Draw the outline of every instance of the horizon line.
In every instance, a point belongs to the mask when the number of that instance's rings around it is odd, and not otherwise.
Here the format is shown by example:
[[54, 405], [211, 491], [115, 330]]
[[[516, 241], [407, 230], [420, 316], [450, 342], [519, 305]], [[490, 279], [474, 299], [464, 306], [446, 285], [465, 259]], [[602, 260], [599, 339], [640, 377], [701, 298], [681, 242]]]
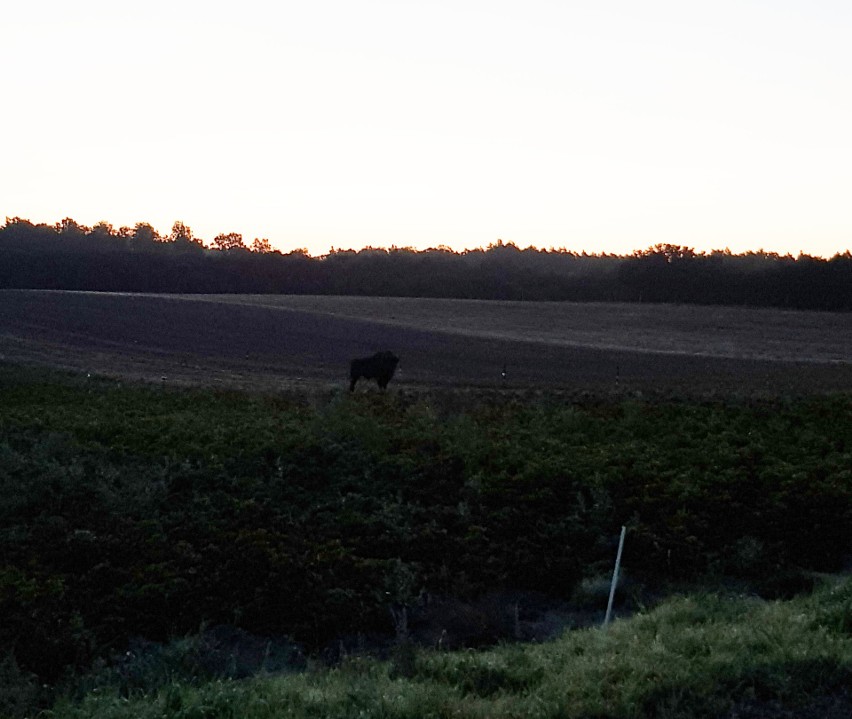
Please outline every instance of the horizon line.
[[[460, 255], [505, 247], [517, 250], [605, 258], [629, 258], [652, 254], [665, 254], [664, 250], [684, 250], [687, 256], [704, 257], [718, 255], [741, 257], [751, 255], [789, 259], [806, 258], [827, 260], [852, 254], [852, 244], [829, 255], [811, 253], [801, 249], [794, 255], [791, 251], [782, 252], [761, 246], [755, 249], [732, 251], [729, 246], [700, 249], [684, 244], [661, 242], [642, 247], [635, 247], [626, 252], [610, 251], [593, 251], [554, 245], [546, 246], [531, 244], [524, 246], [514, 240], [503, 240], [499, 238], [485, 246], [479, 245], [457, 249], [441, 242], [421, 249], [411, 245], [398, 245], [393, 243], [388, 246], [366, 244], [359, 247], [330, 244], [327, 251], [313, 252], [305, 246], [284, 250], [266, 238], [255, 237], [254, 241], [266, 242], [271, 249], [263, 253], [302, 254], [314, 259], [321, 259], [336, 254], [352, 252], [357, 253], [366, 251], [391, 252], [404, 251], [416, 253], [445, 252]], [[111, 223], [101, 219], [89, 227], [68, 216], [54, 223], [34, 222], [27, 218], [6, 215], [3, 230], [16, 223], [26, 223], [34, 227], [44, 227], [60, 232], [64, 223], [72, 224], [88, 235], [97, 227], [108, 228], [110, 236], [118, 238], [127, 236], [118, 232], [135, 230], [141, 226], [151, 227], [156, 236], [156, 241], [166, 243], [174, 241], [168, 234], [161, 234], [150, 222], [140, 221], [131, 226], [123, 224], [117, 228]], [[190, 226], [177, 219], [173, 224], [172, 231], [178, 225], [190, 231], [189, 238], [206, 250], [223, 251], [204, 239], [193, 235]], [[215, 236], [234, 235], [242, 239], [242, 233], [222, 233]], [[243, 249], [252, 251], [246, 244]]]

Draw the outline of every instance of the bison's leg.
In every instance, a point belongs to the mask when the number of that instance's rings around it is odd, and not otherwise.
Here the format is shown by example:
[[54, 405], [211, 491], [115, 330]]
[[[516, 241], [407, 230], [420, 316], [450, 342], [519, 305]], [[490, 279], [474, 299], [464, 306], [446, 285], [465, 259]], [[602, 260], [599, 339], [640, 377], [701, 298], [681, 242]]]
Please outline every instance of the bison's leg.
[[361, 375], [363, 374], [361, 361], [357, 360], [353, 360], [350, 364], [350, 392], [353, 392], [356, 384]]

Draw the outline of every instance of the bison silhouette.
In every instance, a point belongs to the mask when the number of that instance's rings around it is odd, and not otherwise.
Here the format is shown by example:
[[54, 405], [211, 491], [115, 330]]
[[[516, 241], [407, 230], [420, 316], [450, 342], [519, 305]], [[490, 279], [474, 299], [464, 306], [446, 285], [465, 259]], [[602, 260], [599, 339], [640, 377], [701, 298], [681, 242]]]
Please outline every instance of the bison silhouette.
[[396, 370], [399, 358], [390, 351], [381, 351], [368, 358], [356, 359], [351, 360], [350, 375], [350, 391], [354, 391], [356, 383], [359, 378], [376, 379], [378, 386], [384, 390]]

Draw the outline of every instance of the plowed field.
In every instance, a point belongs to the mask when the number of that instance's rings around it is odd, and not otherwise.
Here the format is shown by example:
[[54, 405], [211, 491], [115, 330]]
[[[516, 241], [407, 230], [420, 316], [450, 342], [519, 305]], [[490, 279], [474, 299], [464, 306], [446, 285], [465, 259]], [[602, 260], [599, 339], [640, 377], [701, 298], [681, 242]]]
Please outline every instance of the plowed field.
[[303, 386], [346, 387], [349, 359], [389, 348], [401, 357], [400, 371], [390, 388], [437, 386], [601, 392], [634, 392], [703, 394], [763, 394], [820, 392], [852, 389], [852, 314], [799, 312], [762, 309], [652, 305], [496, 302], [399, 298], [215, 295], [140, 295], [50, 291], [0, 290], [0, 359], [139, 380], [255, 389], [266, 392]]

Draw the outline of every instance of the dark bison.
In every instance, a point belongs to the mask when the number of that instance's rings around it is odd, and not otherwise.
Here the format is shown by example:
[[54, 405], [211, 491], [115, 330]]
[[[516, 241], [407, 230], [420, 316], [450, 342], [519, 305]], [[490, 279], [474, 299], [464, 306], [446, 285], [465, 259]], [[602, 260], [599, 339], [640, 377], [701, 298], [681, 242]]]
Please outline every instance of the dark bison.
[[400, 359], [389, 351], [381, 351], [368, 358], [352, 360], [350, 370], [350, 391], [354, 391], [355, 385], [359, 378], [376, 379], [379, 387], [384, 389], [392, 377]]

